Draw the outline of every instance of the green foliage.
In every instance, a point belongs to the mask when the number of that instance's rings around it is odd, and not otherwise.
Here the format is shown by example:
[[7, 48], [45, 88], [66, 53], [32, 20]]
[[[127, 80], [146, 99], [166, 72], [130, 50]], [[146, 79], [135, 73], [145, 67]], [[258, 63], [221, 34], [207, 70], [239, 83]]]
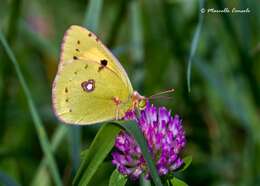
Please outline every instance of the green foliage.
[[[46, 164], [47, 164], [47, 159], [45, 156], [44, 159], [41, 161], [37, 171], [35, 174], [35, 176], [31, 184], [32, 185], [42, 186], [46, 185], [50, 185], [50, 180], [48, 179], [42, 180], [42, 177], [46, 177], [44, 178], [50, 177]], [[51, 148], [52, 152], [55, 152], [60, 145], [64, 139], [68, 132], [68, 128], [63, 125], [60, 125], [56, 130], [53, 136], [51, 143]]]
[[171, 180], [171, 184], [174, 186], [188, 186], [186, 183], [179, 179], [175, 177]]
[[14, 55], [5, 38], [0, 31], [0, 40], [9, 58], [13, 64], [18, 78], [21, 84], [23, 91], [25, 94], [31, 115], [32, 118], [34, 122], [36, 130], [38, 134], [42, 148], [47, 158], [47, 161], [52, 174], [56, 185], [62, 186], [61, 181], [58, 172], [57, 166], [53, 156], [49, 142], [44, 128], [42, 122], [36, 109], [36, 107], [27, 84], [21, 71], [18, 63]]
[[14, 181], [16, 180], [14, 180], [9, 176], [4, 173], [5, 172], [0, 172], [0, 183], [4, 184], [2, 185], [15, 186], [20, 186]]
[[118, 172], [116, 168], [111, 175], [109, 182], [109, 186], [125, 186], [126, 182], [127, 182], [127, 178]]
[[111, 124], [104, 124], [100, 129], [94, 139], [87, 152], [83, 158], [81, 164], [75, 177], [73, 183], [73, 185], [88, 185], [92, 177], [95, 173], [100, 165], [106, 157], [113, 147], [115, 139], [117, 135], [121, 128], [119, 126]]
[[181, 169], [178, 170], [178, 172], [181, 172], [187, 169], [190, 165], [192, 161], [192, 156], [187, 156], [183, 158], [184, 164], [183, 168], [182, 166]]

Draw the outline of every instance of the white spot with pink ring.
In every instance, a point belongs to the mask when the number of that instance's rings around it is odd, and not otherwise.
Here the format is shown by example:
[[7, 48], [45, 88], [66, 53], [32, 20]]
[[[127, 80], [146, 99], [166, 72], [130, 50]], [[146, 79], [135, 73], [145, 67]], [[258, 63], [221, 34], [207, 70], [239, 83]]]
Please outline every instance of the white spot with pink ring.
[[81, 83], [81, 85], [82, 89], [86, 92], [92, 92], [95, 88], [95, 81], [92, 79], [87, 80], [89, 81], [85, 81]]

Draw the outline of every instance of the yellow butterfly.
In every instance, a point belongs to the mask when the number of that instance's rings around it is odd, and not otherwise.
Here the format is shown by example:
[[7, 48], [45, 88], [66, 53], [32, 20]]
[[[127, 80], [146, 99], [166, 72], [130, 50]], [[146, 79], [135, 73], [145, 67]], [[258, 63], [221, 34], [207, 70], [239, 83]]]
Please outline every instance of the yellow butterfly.
[[131, 83], [124, 69], [119, 62], [107, 48], [102, 43], [96, 35], [82, 27], [73, 25], [66, 32], [64, 36], [61, 48], [61, 52], [60, 61], [57, 74], [53, 83], [52, 92], [52, 99], [54, 111], [59, 119], [66, 123], [75, 124], [90, 124], [122, 118], [129, 109], [133, 109], [139, 107], [143, 107], [145, 97], [133, 90]]

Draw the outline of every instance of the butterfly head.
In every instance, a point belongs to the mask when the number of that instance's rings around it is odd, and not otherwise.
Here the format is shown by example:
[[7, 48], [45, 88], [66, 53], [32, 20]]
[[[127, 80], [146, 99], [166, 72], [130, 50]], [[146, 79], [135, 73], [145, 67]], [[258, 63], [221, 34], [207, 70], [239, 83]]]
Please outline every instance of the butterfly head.
[[141, 110], [145, 109], [147, 100], [146, 97], [142, 96], [136, 91], [134, 91], [132, 97], [133, 108], [137, 108]]
[[147, 97], [141, 95], [136, 91], [133, 92], [132, 97], [132, 108], [130, 109], [136, 109], [136, 108], [140, 110], [144, 110], [145, 109], [147, 105], [147, 101], [153, 99], [171, 99], [171, 97], [166, 95], [165, 97], [165, 94], [168, 94], [174, 92], [174, 89], [168, 89], [170, 90], [163, 91], [155, 94], [151, 96]]

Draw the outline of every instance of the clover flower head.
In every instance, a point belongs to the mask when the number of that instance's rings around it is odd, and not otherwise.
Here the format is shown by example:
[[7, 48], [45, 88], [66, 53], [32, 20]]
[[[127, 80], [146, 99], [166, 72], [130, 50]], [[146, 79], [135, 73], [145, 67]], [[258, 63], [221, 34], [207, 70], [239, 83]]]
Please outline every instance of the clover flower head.
[[[185, 133], [182, 124], [181, 118], [177, 115], [171, 116], [171, 112], [164, 107], [157, 108], [148, 102], [146, 108], [142, 110], [139, 118], [137, 118], [134, 111], [130, 111], [126, 113], [124, 119], [127, 120], [134, 120], [136, 121], [146, 140], [148, 145], [148, 148], [152, 155], [152, 157], [155, 162], [157, 170], [160, 176], [163, 176], [168, 174], [179, 168], [183, 165], [183, 161], [180, 156], [180, 152], [182, 151], [185, 146], [186, 142]], [[134, 180], [138, 179], [143, 172], [146, 178], [149, 179], [150, 177], [150, 173], [139, 146], [131, 135], [124, 131], [121, 131], [117, 137], [115, 143], [116, 151], [111, 154], [113, 158], [112, 162], [117, 168], [120, 173], [128, 176]]]

